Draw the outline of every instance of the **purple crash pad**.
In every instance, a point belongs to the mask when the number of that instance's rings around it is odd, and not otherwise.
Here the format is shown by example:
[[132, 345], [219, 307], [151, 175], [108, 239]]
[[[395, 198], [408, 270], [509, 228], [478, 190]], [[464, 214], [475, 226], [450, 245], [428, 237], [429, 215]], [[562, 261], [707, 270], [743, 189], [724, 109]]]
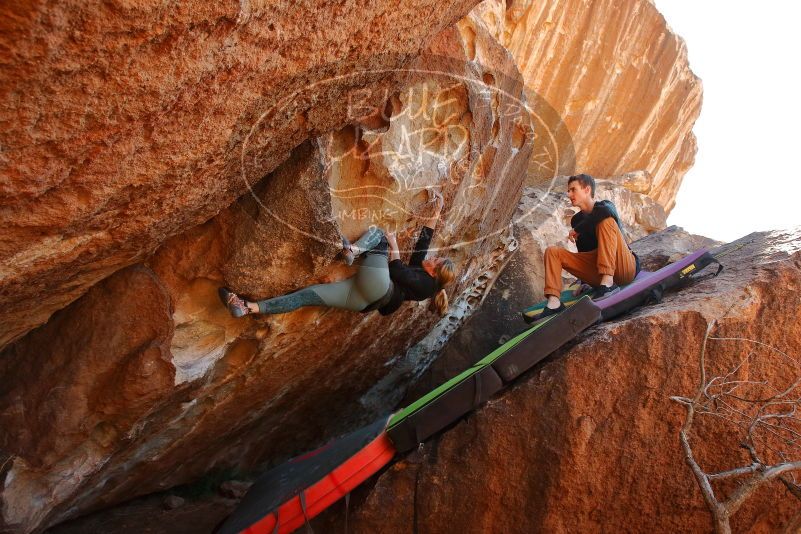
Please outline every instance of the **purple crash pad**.
[[626, 311], [638, 305], [647, 298], [650, 290], [672, 278], [674, 284], [678, 282], [678, 276], [683, 270], [692, 265], [709, 251], [704, 248], [696, 251], [654, 272], [642, 271], [636, 276], [633, 282], [624, 287], [618, 292], [606, 298], [596, 301], [596, 305], [602, 310], [603, 318], [608, 319]]

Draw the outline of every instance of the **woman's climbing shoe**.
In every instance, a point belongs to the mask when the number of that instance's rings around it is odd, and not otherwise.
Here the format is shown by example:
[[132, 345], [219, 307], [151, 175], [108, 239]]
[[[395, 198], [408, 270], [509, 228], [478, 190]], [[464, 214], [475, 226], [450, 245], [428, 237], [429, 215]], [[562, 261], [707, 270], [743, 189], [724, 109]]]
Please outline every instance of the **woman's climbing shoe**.
[[620, 287], [614, 283], [612, 286], [604, 286], [602, 285], [595, 288], [591, 294], [591, 297], [593, 301], [601, 300], [614, 294], [620, 291]]
[[218, 294], [222, 302], [228, 309], [232, 316], [239, 318], [247, 314], [251, 313], [244, 300], [231, 291], [224, 287], [220, 287], [218, 290]]
[[566, 306], [561, 301], [559, 307], [554, 309], [545, 306], [542, 311], [537, 318], [538, 321], [547, 317], [555, 315], [565, 310]]
[[351, 244], [348, 239], [343, 236], [342, 239], [342, 243], [343, 247], [341, 252], [343, 259], [347, 265], [352, 265], [355, 259], [355, 255], [352, 249]]

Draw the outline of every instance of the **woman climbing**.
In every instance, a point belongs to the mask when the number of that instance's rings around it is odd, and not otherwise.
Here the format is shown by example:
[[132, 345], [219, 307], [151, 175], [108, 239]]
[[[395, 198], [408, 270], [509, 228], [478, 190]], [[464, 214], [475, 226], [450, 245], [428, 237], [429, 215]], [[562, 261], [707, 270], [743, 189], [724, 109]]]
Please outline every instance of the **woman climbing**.
[[433, 297], [431, 309], [443, 316], [448, 308], [448, 298], [444, 286], [454, 279], [454, 265], [451, 260], [440, 257], [425, 259], [432, 236], [443, 206], [442, 195], [436, 194], [434, 201], [436, 205], [434, 214], [427, 220], [420, 233], [408, 266], [401, 262], [397, 241], [394, 234], [385, 235], [382, 230], [372, 227], [353, 244], [343, 238], [343, 257], [350, 266], [357, 256], [363, 255], [356, 274], [348, 279], [333, 283], [313, 285], [286, 295], [253, 302], [244, 299], [224, 287], [219, 289], [220, 298], [235, 318], [254, 313], [271, 314], [286, 313], [304, 306], [325, 306], [363, 312], [377, 310], [383, 315], [389, 315], [398, 309], [405, 300], [421, 301]]

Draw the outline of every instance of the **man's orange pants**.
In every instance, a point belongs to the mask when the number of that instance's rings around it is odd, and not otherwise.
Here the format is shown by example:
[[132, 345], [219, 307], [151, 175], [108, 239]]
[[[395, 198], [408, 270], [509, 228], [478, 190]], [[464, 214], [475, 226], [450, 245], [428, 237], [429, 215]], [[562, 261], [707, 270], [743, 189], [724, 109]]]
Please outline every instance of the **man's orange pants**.
[[584, 282], [593, 286], [598, 286], [603, 275], [612, 275], [615, 284], [620, 285], [631, 283], [636, 274], [636, 263], [614, 218], [608, 217], [599, 223], [596, 227], [596, 234], [598, 242], [598, 249], [587, 252], [571, 252], [562, 247], [552, 246], [547, 248], [545, 252], [545, 295], [559, 296], [562, 290], [562, 280], [561, 273], [563, 269]]

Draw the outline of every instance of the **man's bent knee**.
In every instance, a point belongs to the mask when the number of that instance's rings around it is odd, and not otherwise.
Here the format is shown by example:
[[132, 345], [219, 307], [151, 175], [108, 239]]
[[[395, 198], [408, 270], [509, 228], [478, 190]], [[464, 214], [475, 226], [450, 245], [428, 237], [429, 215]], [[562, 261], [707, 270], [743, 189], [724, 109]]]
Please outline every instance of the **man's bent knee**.
[[607, 217], [598, 223], [596, 227], [596, 235], [603, 228], [607, 230], [617, 229], [619, 232], [619, 228], [617, 223], [613, 217]]
[[561, 250], [564, 250], [563, 247], [557, 246], [548, 246], [545, 250], [545, 255], [546, 257], [550, 256], [554, 256], [559, 254]]

